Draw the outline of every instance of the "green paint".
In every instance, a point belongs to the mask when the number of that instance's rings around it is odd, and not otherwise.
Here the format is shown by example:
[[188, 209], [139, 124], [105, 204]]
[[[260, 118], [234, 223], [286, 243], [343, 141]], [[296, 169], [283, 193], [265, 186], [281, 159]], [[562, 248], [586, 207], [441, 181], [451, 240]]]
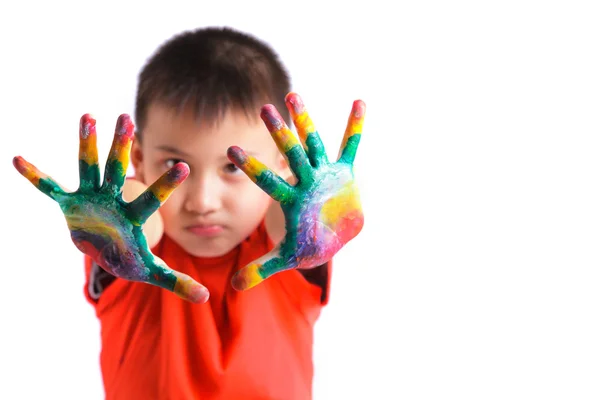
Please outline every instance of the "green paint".
[[87, 190], [94, 190], [99, 188], [100, 176], [100, 172], [98, 164], [89, 165], [88, 163], [83, 160], [79, 160], [80, 182], [80, 188]]
[[294, 201], [294, 202], [281, 204], [286, 220], [286, 236], [280, 245], [279, 256], [272, 259], [263, 264], [257, 271], [260, 276], [265, 279], [276, 273], [280, 272], [284, 270], [293, 268], [295, 264], [294, 260], [297, 252], [297, 244], [298, 228], [301, 223], [301, 212], [300, 210], [302, 201]]
[[126, 206], [126, 214], [134, 225], [142, 225], [161, 205], [161, 203], [153, 193], [149, 191], [144, 191], [141, 195]]
[[352, 164], [354, 161], [359, 143], [360, 141], [361, 135], [360, 133], [354, 134], [350, 137], [349, 137], [343, 150], [339, 161], [345, 163]]
[[262, 267], [257, 270], [258, 274], [260, 275], [263, 280], [268, 278], [276, 273], [283, 271], [285, 268], [285, 261], [281, 258], [277, 257], [268, 261], [262, 265]]
[[55, 181], [48, 177], [39, 179], [38, 189], [45, 194], [54, 200], [58, 200], [58, 198], [66, 195], [66, 194]]
[[327, 162], [327, 158], [325, 149], [323, 144], [317, 132], [309, 133], [306, 139], [307, 151], [309, 159], [312, 165], [316, 167]]
[[306, 154], [303, 148], [300, 144], [295, 144], [291, 149], [287, 151], [285, 155], [288, 159], [289, 166], [295, 174], [298, 179], [302, 181], [303, 180], [309, 179], [312, 174], [312, 167], [309, 162]]
[[105, 179], [104, 186], [111, 189], [113, 193], [120, 190], [125, 180], [126, 170], [121, 162], [117, 159], [109, 159], [106, 164], [105, 173]]
[[173, 291], [176, 284], [177, 278], [173, 270], [169, 269], [164, 265], [159, 264], [157, 259], [150, 251], [141, 226], [133, 226], [132, 233], [139, 250], [139, 256], [142, 260], [141, 264], [145, 266], [147, 270], [147, 274], [149, 278], [149, 283], [171, 291]]
[[264, 191], [277, 201], [283, 203], [289, 203], [295, 199], [294, 192], [287, 182], [280, 177], [269, 170], [265, 170], [256, 176], [256, 184]]

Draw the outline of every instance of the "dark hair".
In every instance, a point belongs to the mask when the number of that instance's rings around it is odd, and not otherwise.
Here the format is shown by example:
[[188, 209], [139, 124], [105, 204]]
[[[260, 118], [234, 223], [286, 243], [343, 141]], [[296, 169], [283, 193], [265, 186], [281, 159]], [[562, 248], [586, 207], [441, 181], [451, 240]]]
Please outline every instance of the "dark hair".
[[217, 121], [227, 111], [233, 109], [240, 110], [252, 117], [258, 117], [260, 106], [269, 103], [276, 107], [288, 124], [290, 124], [290, 116], [285, 104], [285, 96], [292, 90], [288, 73], [273, 49], [264, 42], [248, 34], [225, 27], [209, 27], [184, 32], [173, 37], [158, 48], [140, 72], [135, 106], [136, 134], [140, 140], [146, 123], [148, 110], [151, 104], [157, 103], [180, 110], [191, 107], [197, 118], [210, 121]]

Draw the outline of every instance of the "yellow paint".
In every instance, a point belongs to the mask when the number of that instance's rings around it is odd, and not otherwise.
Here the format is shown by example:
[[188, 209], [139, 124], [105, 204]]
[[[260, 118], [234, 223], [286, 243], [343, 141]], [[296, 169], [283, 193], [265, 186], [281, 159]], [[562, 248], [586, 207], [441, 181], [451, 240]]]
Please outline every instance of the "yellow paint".
[[349, 119], [347, 127], [342, 141], [341, 148], [344, 148], [349, 138], [356, 134], [360, 135], [363, 128], [364, 116], [360, 118], [356, 118], [353, 113]]
[[269, 169], [262, 163], [252, 156], [246, 156], [248, 157], [245, 163], [241, 167], [248, 176], [250, 177], [253, 182], [257, 182], [257, 176], [258, 176]]
[[107, 236], [114, 240], [118, 244], [122, 234], [114, 225], [108, 225], [106, 221], [99, 219], [86, 219], [90, 216], [77, 216], [69, 215], [68, 223], [70, 230], [80, 230], [88, 232], [93, 232], [99, 235]]
[[286, 153], [299, 143], [296, 137], [293, 133], [288, 127], [284, 126], [283, 128], [272, 131], [271, 133], [278, 147], [281, 152]]
[[360, 209], [361, 207], [358, 191], [357, 187], [352, 182], [348, 182], [340, 191], [337, 195], [326, 201], [320, 211], [320, 221], [329, 226], [335, 225], [343, 215], [347, 214], [350, 211]]
[[27, 179], [35, 185], [38, 186], [39, 184], [39, 180], [43, 178], [45, 176], [40, 176], [42, 175], [39, 171], [35, 170], [32, 168], [26, 167], [25, 172], [24, 174]]
[[96, 139], [96, 135], [91, 135], [86, 139], [80, 141], [80, 148], [81, 160], [86, 162], [89, 166], [98, 164], [98, 159]]
[[125, 168], [129, 163], [129, 159], [130, 159], [129, 155], [131, 144], [131, 142], [130, 142], [126, 144], [118, 147], [115, 155], [118, 160], [124, 167]]
[[316, 131], [314, 124], [312, 120], [306, 111], [299, 114], [294, 116], [294, 121], [298, 131], [298, 133], [304, 144], [307, 138], [308, 134], [313, 133]]
[[[198, 283], [194, 281], [191, 277], [173, 270], [174, 275], [176, 276], [176, 280], [174, 288], [174, 293], [180, 297], [186, 300], [196, 303], [202, 300], [206, 300], [206, 297], [202, 294], [207, 292], [200, 289]], [[200, 297], [198, 296], [203, 295]]]
[[130, 157], [130, 151], [132, 143], [132, 139], [129, 137], [124, 136], [124, 137], [119, 138], [115, 144], [114, 148], [111, 155], [111, 160], [118, 160], [123, 166], [125, 168], [128, 166]]
[[157, 182], [157, 184], [150, 187], [150, 190], [159, 201], [159, 202], [164, 203], [175, 189], [178, 186], [174, 183], [168, 186], [165, 182]]
[[264, 280], [261, 276], [258, 271], [262, 264], [251, 264], [243, 269], [240, 273], [244, 284], [244, 289], [248, 289], [254, 287], [260, 283]]
[[33, 165], [22, 158], [20, 162], [21, 166], [19, 169], [22, 175], [27, 179], [34, 185], [37, 187], [39, 186], [39, 180], [48, 177], [40, 171]]

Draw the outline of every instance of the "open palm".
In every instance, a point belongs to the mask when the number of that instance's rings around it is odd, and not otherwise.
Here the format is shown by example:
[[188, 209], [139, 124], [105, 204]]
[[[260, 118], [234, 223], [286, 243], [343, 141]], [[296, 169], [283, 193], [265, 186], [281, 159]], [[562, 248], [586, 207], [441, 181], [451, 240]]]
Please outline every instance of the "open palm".
[[298, 132], [301, 143], [290, 130], [274, 106], [266, 104], [261, 111], [261, 117], [288, 163], [297, 180], [296, 186], [292, 186], [256, 159], [235, 146], [229, 147], [228, 154], [231, 161], [242, 170], [264, 191], [281, 204], [285, 216], [286, 234], [282, 242], [270, 252], [241, 269], [232, 279], [232, 285], [239, 290], [249, 289], [276, 273], [295, 268], [312, 268], [327, 262], [347, 243], [361, 232], [364, 220], [357, 187], [354, 180], [353, 163], [362, 132], [366, 104], [359, 100], [354, 102], [337, 161], [330, 164], [322, 142], [299, 96], [291, 92], [286, 98], [286, 103]]
[[122, 199], [122, 190], [128, 166], [134, 127], [128, 115], [121, 115], [118, 120], [112, 145], [105, 169], [104, 180], [101, 186], [97, 150], [95, 120], [87, 114], [81, 118], [79, 158], [80, 186], [76, 192], [67, 192], [50, 177], [39, 171], [35, 166], [18, 156], [12, 160], [17, 170], [36, 187], [58, 203], [66, 219], [72, 240], [80, 251], [90, 256], [95, 262], [112, 275], [128, 280], [148, 283], [166, 289], [191, 302], [200, 303], [208, 300], [208, 290], [187, 275], [172, 270], [162, 260], [151, 253], [142, 230], [143, 223], [167, 200], [170, 195], [189, 175], [189, 167], [183, 163], [176, 164], [130, 204]]

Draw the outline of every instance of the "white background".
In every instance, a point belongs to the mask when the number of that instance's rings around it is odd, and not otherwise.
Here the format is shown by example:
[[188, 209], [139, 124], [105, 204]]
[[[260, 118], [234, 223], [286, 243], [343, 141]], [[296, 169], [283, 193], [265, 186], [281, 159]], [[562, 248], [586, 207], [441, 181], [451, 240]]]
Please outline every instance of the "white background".
[[367, 115], [356, 164], [366, 219], [365, 230], [336, 257], [331, 300], [316, 327], [314, 399], [376, 399], [599, 399], [600, 391], [600, 14], [591, 1], [413, 2], [344, 1], [335, 7], [329, 2], [171, 1], [159, 2], [79, 2], [73, 7], [56, 1], [2, 5], [0, 11], [0, 134], [1, 209], [3, 226], [0, 304], [0, 399], [102, 399], [98, 360], [100, 330], [92, 308], [84, 301], [82, 256], [73, 245], [59, 207], [22, 178], [12, 166], [12, 157], [20, 154], [71, 190], [77, 187], [78, 118], [85, 112], [94, 114], [98, 122], [100, 158], [106, 158], [118, 114], [132, 113], [137, 75], [146, 58], [164, 41], [183, 30], [210, 25], [228, 25], [254, 34], [274, 45], [291, 72], [294, 88], [304, 99], [332, 157], [336, 155], [353, 99], [360, 98], [367, 103]]

